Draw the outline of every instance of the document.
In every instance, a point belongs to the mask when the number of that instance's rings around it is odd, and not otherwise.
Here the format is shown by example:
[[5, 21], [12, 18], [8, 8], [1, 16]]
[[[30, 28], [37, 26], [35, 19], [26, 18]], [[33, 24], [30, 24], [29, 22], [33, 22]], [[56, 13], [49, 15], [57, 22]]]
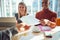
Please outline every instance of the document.
[[19, 19], [23, 21], [21, 22], [23, 22], [29, 25], [35, 25], [40, 23], [39, 20], [34, 17], [34, 15], [27, 15], [29, 16], [24, 16], [21, 18]]

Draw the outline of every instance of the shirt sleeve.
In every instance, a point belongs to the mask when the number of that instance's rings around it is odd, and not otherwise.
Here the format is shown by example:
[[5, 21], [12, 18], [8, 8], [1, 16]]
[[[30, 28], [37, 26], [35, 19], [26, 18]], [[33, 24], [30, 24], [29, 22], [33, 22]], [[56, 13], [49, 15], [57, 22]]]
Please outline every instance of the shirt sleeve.
[[35, 18], [39, 19], [39, 15], [40, 14], [36, 13]]
[[52, 17], [51, 21], [54, 22], [56, 22], [57, 14], [55, 12], [52, 16]]

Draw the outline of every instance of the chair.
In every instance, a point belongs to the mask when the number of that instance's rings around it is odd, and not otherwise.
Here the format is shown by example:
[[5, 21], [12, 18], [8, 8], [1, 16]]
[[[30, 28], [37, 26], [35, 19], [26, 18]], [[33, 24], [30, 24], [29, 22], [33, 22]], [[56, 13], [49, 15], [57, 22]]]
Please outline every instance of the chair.
[[4, 30], [8, 28], [11, 28], [12, 26], [16, 26], [16, 18], [14, 17], [0, 17], [0, 30]]
[[56, 25], [59, 26], [60, 26], [60, 18], [57, 18], [56, 21]]

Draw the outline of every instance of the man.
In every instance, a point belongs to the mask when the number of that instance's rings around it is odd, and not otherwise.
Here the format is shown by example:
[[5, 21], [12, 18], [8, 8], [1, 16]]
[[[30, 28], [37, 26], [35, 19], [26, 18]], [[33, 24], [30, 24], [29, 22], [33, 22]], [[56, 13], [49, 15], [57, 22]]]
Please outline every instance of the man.
[[[49, 6], [49, 1], [47, 0], [42, 0], [42, 11], [36, 13], [36, 18], [40, 20], [42, 26], [43, 25], [47, 25], [52, 28], [54, 28], [56, 26], [56, 22], [57, 14], [56, 13], [51, 11], [50, 9], [49, 11], [48, 4]], [[47, 21], [47, 23], [45, 22]], [[46, 21], [45, 20], [46, 18]]]

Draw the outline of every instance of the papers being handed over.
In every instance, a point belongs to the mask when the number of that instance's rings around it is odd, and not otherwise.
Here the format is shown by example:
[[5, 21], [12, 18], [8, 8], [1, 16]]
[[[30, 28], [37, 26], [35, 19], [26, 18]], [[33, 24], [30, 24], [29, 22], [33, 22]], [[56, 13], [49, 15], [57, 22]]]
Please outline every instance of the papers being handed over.
[[23, 22], [29, 25], [35, 25], [40, 23], [38, 19], [37, 19], [32, 15], [27, 15], [29, 16], [24, 16], [21, 18], [19, 19], [23, 21], [21, 22]]

